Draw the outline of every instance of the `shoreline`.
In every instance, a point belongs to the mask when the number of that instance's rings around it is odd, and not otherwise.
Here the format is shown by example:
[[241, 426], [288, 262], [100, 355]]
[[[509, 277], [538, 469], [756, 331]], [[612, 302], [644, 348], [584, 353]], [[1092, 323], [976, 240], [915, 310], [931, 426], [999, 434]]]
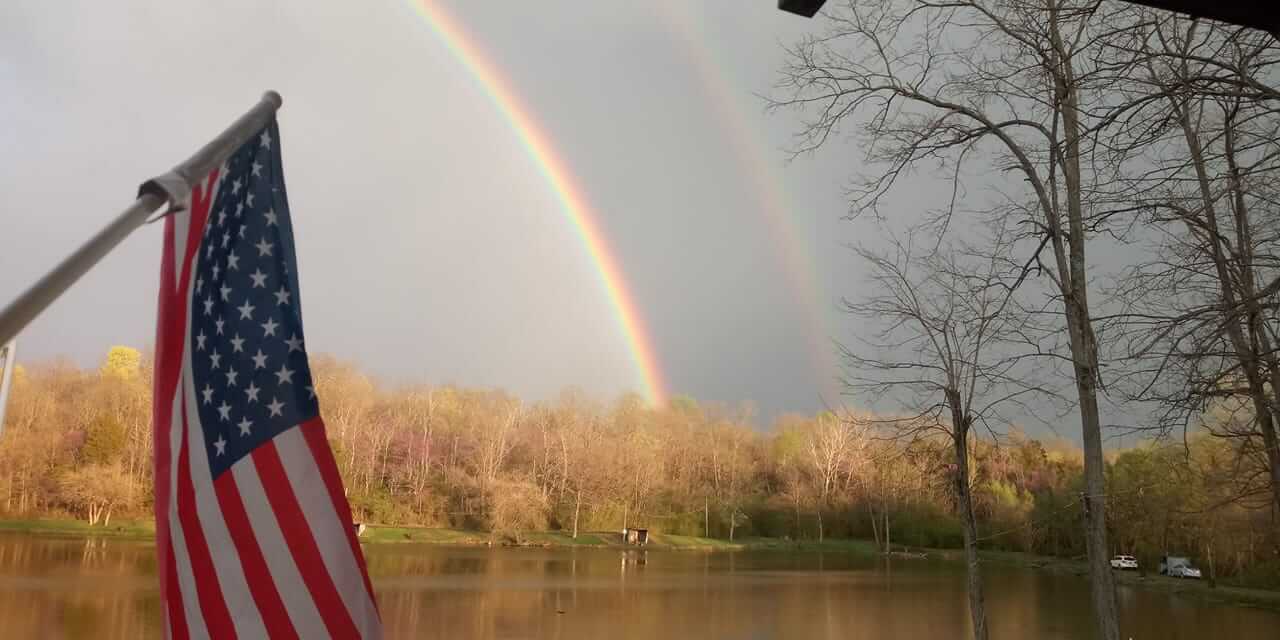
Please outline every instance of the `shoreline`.
[[[576, 540], [564, 532], [534, 532], [511, 535], [453, 529], [370, 525], [359, 539], [363, 545], [425, 544], [439, 546], [529, 548], [572, 548], [634, 550], [638, 547], [621, 543], [614, 532], [581, 532]], [[647, 550], [708, 552], [742, 551], [851, 553], [870, 557], [881, 555], [871, 540], [834, 539], [821, 542], [806, 540], [799, 541], [771, 538], [748, 538], [736, 541], [664, 534], [651, 534]], [[1280, 592], [1221, 584], [1211, 588], [1209, 580], [1190, 580], [1126, 571], [1115, 571], [1116, 585], [1172, 594], [1209, 603], [1255, 608], [1280, 612]], [[32, 519], [28, 520], [0, 520], [0, 533], [72, 538], [98, 537], [149, 542], [155, 537], [151, 521], [120, 521], [109, 526], [88, 526], [84, 521]], [[1031, 553], [983, 550], [979, 553], [985, 565], [1017, 568], [1087, 578], [1087, 565], [1083, 560], [1036, 555]], [[905, 562], [963, 562], [963, 550], [922, 548], [893, 552], [893, 557]]]

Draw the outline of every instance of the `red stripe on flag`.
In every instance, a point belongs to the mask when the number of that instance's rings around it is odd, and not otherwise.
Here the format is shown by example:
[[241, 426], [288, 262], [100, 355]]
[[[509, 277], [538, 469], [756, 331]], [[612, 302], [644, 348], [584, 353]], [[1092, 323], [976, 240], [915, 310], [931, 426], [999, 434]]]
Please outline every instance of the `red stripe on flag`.
[[[342, 523], [355, 523], [346, 497], [340, 474], [327, 441], [325, 427], [321, 418], [317, 417], [303, 423], [300, 427], [314, 458], [315, 463], [325, 484], [337, 515]], [[361, 572], [369, 598], [377, 609], [377, 601], [372, 588], [365, 559], [355, 534], [353, 526], [348, 526], [343, 528], [349, 545]]]
[[[173, 405], [180, 377], [186, 340], [186, 327], [189, 302], [187, 295], [192, 258], [197, 250], [212, 201], [212, 196], [199, 187], [193, 190], [189, 214], [191, 218], [186, 241], [182, 247], [182, 277], [176, 280], [174, 265], [178, 249], [175, 245], [175, 222], [171, 215], [165, 220], [160, 283], [157, 305], [156, 352], [153, 397], [153, 475], [155, 483], [154, 507], [157, 531], [157, 559], [162, 601], [172, 605], [176, 599], [180, 606], [181, 596], [177, 583], [169, 522], [172, 491], [171, 481], [172, 467], [171, 434], [173, 427]], [[171, 617], [170, 625], [181, 623], [186, 634], [185, 617]], [[211, 175], [209, 184], [213, 185], [217, 175], [216, 169]]]
[[245, 578], [269, 635], [273, 640], [284, 638], [299, 638], [298, 634], [290, 619], [257, 540], [245, 509], [233, 473], [226, 472], [213, 482], [221, 511], [231, 538], [236, 548], [245, 574]]
[[[162, 599], [162, 605], [166, 606], [169, 632], [168, 637], [172, 640], [188, 640], [190, 634], [188, 629], [179, 588], [173, 549], [170, 544], [162, 555], [165, 560], [160, 567]], [[164, 593], [173, 594], [173, 598], [163, 599]]]
[[190, 474], [190, 445], [187, 435], [186, 404], [184, 399], [182, 404], [183, 418], [183, 436], [178, 460], [177, 515], [182, 527], [201, 610], [211, 638], [236, 638], [237, 634], [224, 598], [208, 546], [196, 510], [196, 501], [193, 481]]
[[327, 570], [301, 507], [289, 481], [274, 443], [270, 441], [260, 446], [250, 454], [257, 470], [266, 496], [275, 515], [294, 561], [331, 636], [337, 638], [360, 638], [359, 633]]
[[[185, 633], [185, 620], [180, 616], [174, 616], [173, 611], [178, 592], [169, 528], [170, 483], [171, 471], [170, 438], [172, 411], [177, 374], [171, 363], [180, 358], [182, 345], [173, 345], [169, 335], [176, 332], [168, 328], [176, 321], [171, 317], [176, 312], [171, 302], [174, 280], [172, 264], [174, 259], [174, 222], [171, 217], [165, 220], [159, 296], [157, 302], [157, 319], [155, 389], [153, 395], [153, 474], [155, 483], [154, 508], [157, 533], [157, 572], [160, 577], [161, 602], [167, 603], [170, 611], [170, 626], [176, 630], [176, 622], [182, 622]], [[168, 384], [170, 378], [175, 379], [175, 384]]]

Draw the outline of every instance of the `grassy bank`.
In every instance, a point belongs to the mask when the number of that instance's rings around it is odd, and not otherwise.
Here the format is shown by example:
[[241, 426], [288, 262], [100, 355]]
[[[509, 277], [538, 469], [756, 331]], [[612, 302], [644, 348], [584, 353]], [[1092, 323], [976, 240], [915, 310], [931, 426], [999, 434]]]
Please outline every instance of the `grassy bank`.
[[31, 519], [29, 520], [0, 520], [0, 532], [14, 532], [45, 535], [112, 537], [147, 539], [154, 537], [154, 527], [151, 520], [142, 521], [122, 520], [113, 521], [110, 526], [97, 525], [91, 527], [85, 521], [60, 519]]
[[[525, 532], [517, 534], [496, 534], [450, 529], [377, 526], [370, 526], [360, 538], [363, 543], [413, 543], [476, 546], [571, 547], [602, 548], [629, 548], [621, 542], [619, 533], [614, 532], [582, 532], [576, 539], [566, 532]], [[648, 549], [711, 551], [752, 550], [796, 551], [825, 551], [874, 554], [874, 545], [869, 541], [858, 540], [794, 541], [770, 538], [744, 538], [732, 542], [721, 539], [653, 533], [649, 538]]]

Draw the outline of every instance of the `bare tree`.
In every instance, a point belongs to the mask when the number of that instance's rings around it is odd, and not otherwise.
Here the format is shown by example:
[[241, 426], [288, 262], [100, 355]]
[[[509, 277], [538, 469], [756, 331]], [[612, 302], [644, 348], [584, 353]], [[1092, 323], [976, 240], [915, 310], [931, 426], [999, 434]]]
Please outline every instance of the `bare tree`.
[[845, 309], [871, 326], [881, 327], [872, 338], [860, 340], [861, 346], [843, 350], [851, 369], [848, 383], [852, 392], [896, 400], [899, 416], [879, 419], [893, 437], [910, 443], [942, 434], [952, 446], [952, 484], [964, 535], [970, 609], [975, 639], [988, 638], [978, 547], [978, 532], [972, 495], [971, 444], [975, 429], [983, 425], [994, 434], [1009, 419], [999, 413], [1001, 405], [1016, 402], [1023, 396], [1044, 391], [1030, 382], [1030, 371], [1012, 345], [1021, 340], [1024, 318], [1010, 303], [1014, 289], [1025, 277], [1025, 270], [1005, 258], [1011, 248], [1011, 234], [997, 227], [982, 254], [969, 247], [945, 248], [919, 256], [913, 254], [911, 245], [892, 238], [889, 254], [864, 248], [856, 250], [869, 267], [873, 293], [858, 301], [846, 301]]
[[830, 507], [831, 496], [858, 443], [849, 421], [840, 420], [837, 416], [828, 413], [818, 416], [806, 437], [805, 444], [810, 464], [814, 470], [815, 484], [815, 509], [819, 542], [825, 538], [825, 531], [822, 517], [823, 511]]
[[999, 210], [1025, 224], [1025, 232], [1039, 240], [1032, 256], [1052, 282], [1067, 332], [1084, 444], [1086, 533], [1093, 603], [1099, 638], [1117, 640], [1119, 633], [1114, 585], [1108, 562], [1105, 480], [1101, 422], [1098, 404], [1099, 358], [1088, 294], [1086, 247], [1095, 220], [1091, 199], [1097, 184], [1088, 155], [1096, 129], [1091, 125], [1088, 104], [1107, 88], [1099, 85], [1100, 45], [1111, 29], [1105, 10], [1125, 11], [1095, 2], [1057, 0], [928, 2], [921, 0], [850, 0], [842, 7], [831, 7], [829, 32], [794, 45], [780, 85], [784, 95], [772, 101], [775, 108], [795, 107], [813, 115], [802, 128], [798, 153], [818, 148], [843, 126], [857, 126], [872, 164], [882, 169], [853, 190], [853, 212], [877, 211], [886, 193], [925, 161], [940, 163], [956, 186], [957, 198], [934, 220], [942, 230], [948, 228], [966, 171], [1013, 172], [1020, 179]]
[[515, 443], [515, 431], [524, 411], [518, 401], [511, 400], [497, 404], [490, 423], [478, 429], [477, 440], [477, 456], [475, 463], [478, 481], [482, 499], [487, 507], [492, 507], [495, 488], [501, 472], [505, 465]]
[[1133, 398], [1158, 401], [1165, 409], [1159, 426], [1163, 432], [1187, 428], [1214, 401], [1238, 396], [1249, 403], [1254, 418], [1222, 434], [1240, 442], [1244, 453], [1258, 452], [1265, 458], [1273, 504], [1280, 508], [1280, 404], [1272, 390], [1280, 383], [1280, 361], [1277, 357], [1276, 292], [1267, 284], [1280, 277], [1280, 222], [1273, 210], [1280, 188], [1277, 105], [1258, 79], [1280, 60], [1280, 47], [1269, 34], [1198, 22], [1172, 14], [1141, 12], [1139, 22], [1113, 45], [1128, 81], [1123, 100], [1110, 113], [1110, 150], [1115, 157], [1144, 164], [1141, 172], [1122, 173], [1130, 210], [1139, 213], [1154, 256], [1133, 267], [1116, 293], [1127, 305], [1117, 322], [1128, 337], [1123, 355], [1130, 360]]
[[592, 500], [594, 493], [602, 489], [600, 479], [604, 474], [606, 463], [602, 460], [600, 443], [602, 434], [599, 428], [599, 418], [589, 415], [580, 420], [574, 420], [572, 416], [565, 419], [558, 425], [557, 437], [563, 466], [563, 480], [565, 488], [571, 493], [573, 502], [572, 523], [572, 538], [578, 538], [581, 512], [584, 502]]
[[129, 509], [140, 490], [119, 463], [103, 464], [96, 463], [65, 471], [59, 479], [64, 498], [73, 506], [84, 510], [87, 523], [91, 526], [101, 523], [105, 526], [109, 526], [113, 510], [117, 508]]

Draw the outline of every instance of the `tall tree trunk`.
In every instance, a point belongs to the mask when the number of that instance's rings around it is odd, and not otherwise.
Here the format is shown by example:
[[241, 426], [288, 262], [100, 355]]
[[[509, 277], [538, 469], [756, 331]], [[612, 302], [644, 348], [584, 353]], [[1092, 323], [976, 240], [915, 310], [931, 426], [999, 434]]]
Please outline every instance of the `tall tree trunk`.
[[[1238, 274], [1241, 297], [1247, 310], [1247, 320], [1251, 339], [1249, 345], [1258, 354], [1267, 371], [1271, 386], [1269, 416], [1258, 415], [1258, 427], [1262, 434], [1268, 462], [1274, 503], [1280, 507], [1280, 439], [1277, 435], [1276, 421], [1280, 419], [1280, 383], [1280, 365], [1265, 327], [1260, 302], [1257, 298], [1256, 276], [1253, 250], [1253, 236], [1241, 173], [1236, 159], [1235, 136], [1235, 110], [1228, 112], [1224, 138], [1225, 154], [1231, 180], [1237, 238]], [[1259, 384], [1260, 394], [1266, 400], [1266, 390]], [[1215, 236], [1214, 247], [1219, 246]]]
[[888, 512], [887, 508], [883, 514], [883, 526], [885, 542], [885, 553], [891, 553], [892, 549], [891, 546], [890, 523]]
[[709, 497], [704, 495], [704, 538], [710, 538], [709, 531]]
[[[968, 597], [974, 636], [974, 640], [988, 640], [988, 633], [985, 612], [984, 595], [977, 544], [977, 527], [972, 502], [969, 481], [968, 442], [969, 422], [957, 406], [953, 406], [953, 441], [956, 464], [955, 487], [962, 519], [968, 584]], [[949, 400], [959, 402], [959, 394], [952, 390], [948, 390]]]
[[1078, 85], [1069, 51], [1061, 36], [1059, 7], [1056, 2], [1050, 5], [1049, 29], [1056, 67], [1053, 71], [1057, 102], [1060, 107], [1064, 139], [1062, 174], [1067, 198], [1069, 262], [1063, 266], [1062, 224], [1056, 207], [1051, 212], [1050, 230], [1056, 234], [1053, 239], [1063, 297], [1079, 403], [1084, 454], [1086, 543], [1095, 621], [1100, 640], [1119, 640], [1118, 615], [1114, 584], [1109, 562], [1106, 520], [1105, 462], [1102, 447], [1101, 423], [1097, 400], [1098, 352], [1088, 304], [1085, 245], [1086, 233], [1083, 210]]
[[582, 498], [582, 493], [579, 489], [576, 493], [575, 505], [573, 521], [573, 533], [572, 537], [576, 540], [578, 538], [580, 509]]
[[868, 501], [868, 509], [869, 517], [873, 531], [873, 536], [876, 549], [881, 549], [881, 538], [877, 516], [874, 510], [873, 501]]
[[[1203, 238], [1213, 263], [1225, 314], [1223, 324], [1243, 373], [1255, 412], [1257, 425], [1263, 437], [1272, 485], [1273, 503], [1280, 507], [1280, 447], [1273, 418], [1274, 405], [1268, 400], [1257, 345], [1246, 338], [1239, 319], [1241, 312], [1247, 308], [1246, 318], [1251, 316], [1256, 304], [1251, 298], [1252, 266], [1246, 261], [1241, 267], [1237, 284], [1222, 242], [1211, 178], [1208, 173], [1202, 145], [1187, 103], [1171, 97], [1169, 101], [1182, 131], [1195, 172], [1200, 195], [1204, 230]], [[1226, 128], [1227, 155], [1234, 183], [1239, 180], [1234, 160], [1233, 128], [1229, 122]], [[1233, 184], [1238, 216], [1245, 217], [1243, 196], [1238, 184]], [[1188, 232], [1198, 236], [1196, 227], [1188, 220]], [[1247, 216], [1237, 222], [1245, 224], [1247, 234]], [[1246, 252], [1247, 248], [1238, 246], [1237, 251]], [[1189, 73], [1184, 65], [1182, 72], [1185, 77]], [[1243, 289], [1238, 297], [1237, 286]]]
[[802, 533], [801, 508], [798, 493], [794, 501], [795, 521], [795, 527], [794, 540], [800, 540]]

